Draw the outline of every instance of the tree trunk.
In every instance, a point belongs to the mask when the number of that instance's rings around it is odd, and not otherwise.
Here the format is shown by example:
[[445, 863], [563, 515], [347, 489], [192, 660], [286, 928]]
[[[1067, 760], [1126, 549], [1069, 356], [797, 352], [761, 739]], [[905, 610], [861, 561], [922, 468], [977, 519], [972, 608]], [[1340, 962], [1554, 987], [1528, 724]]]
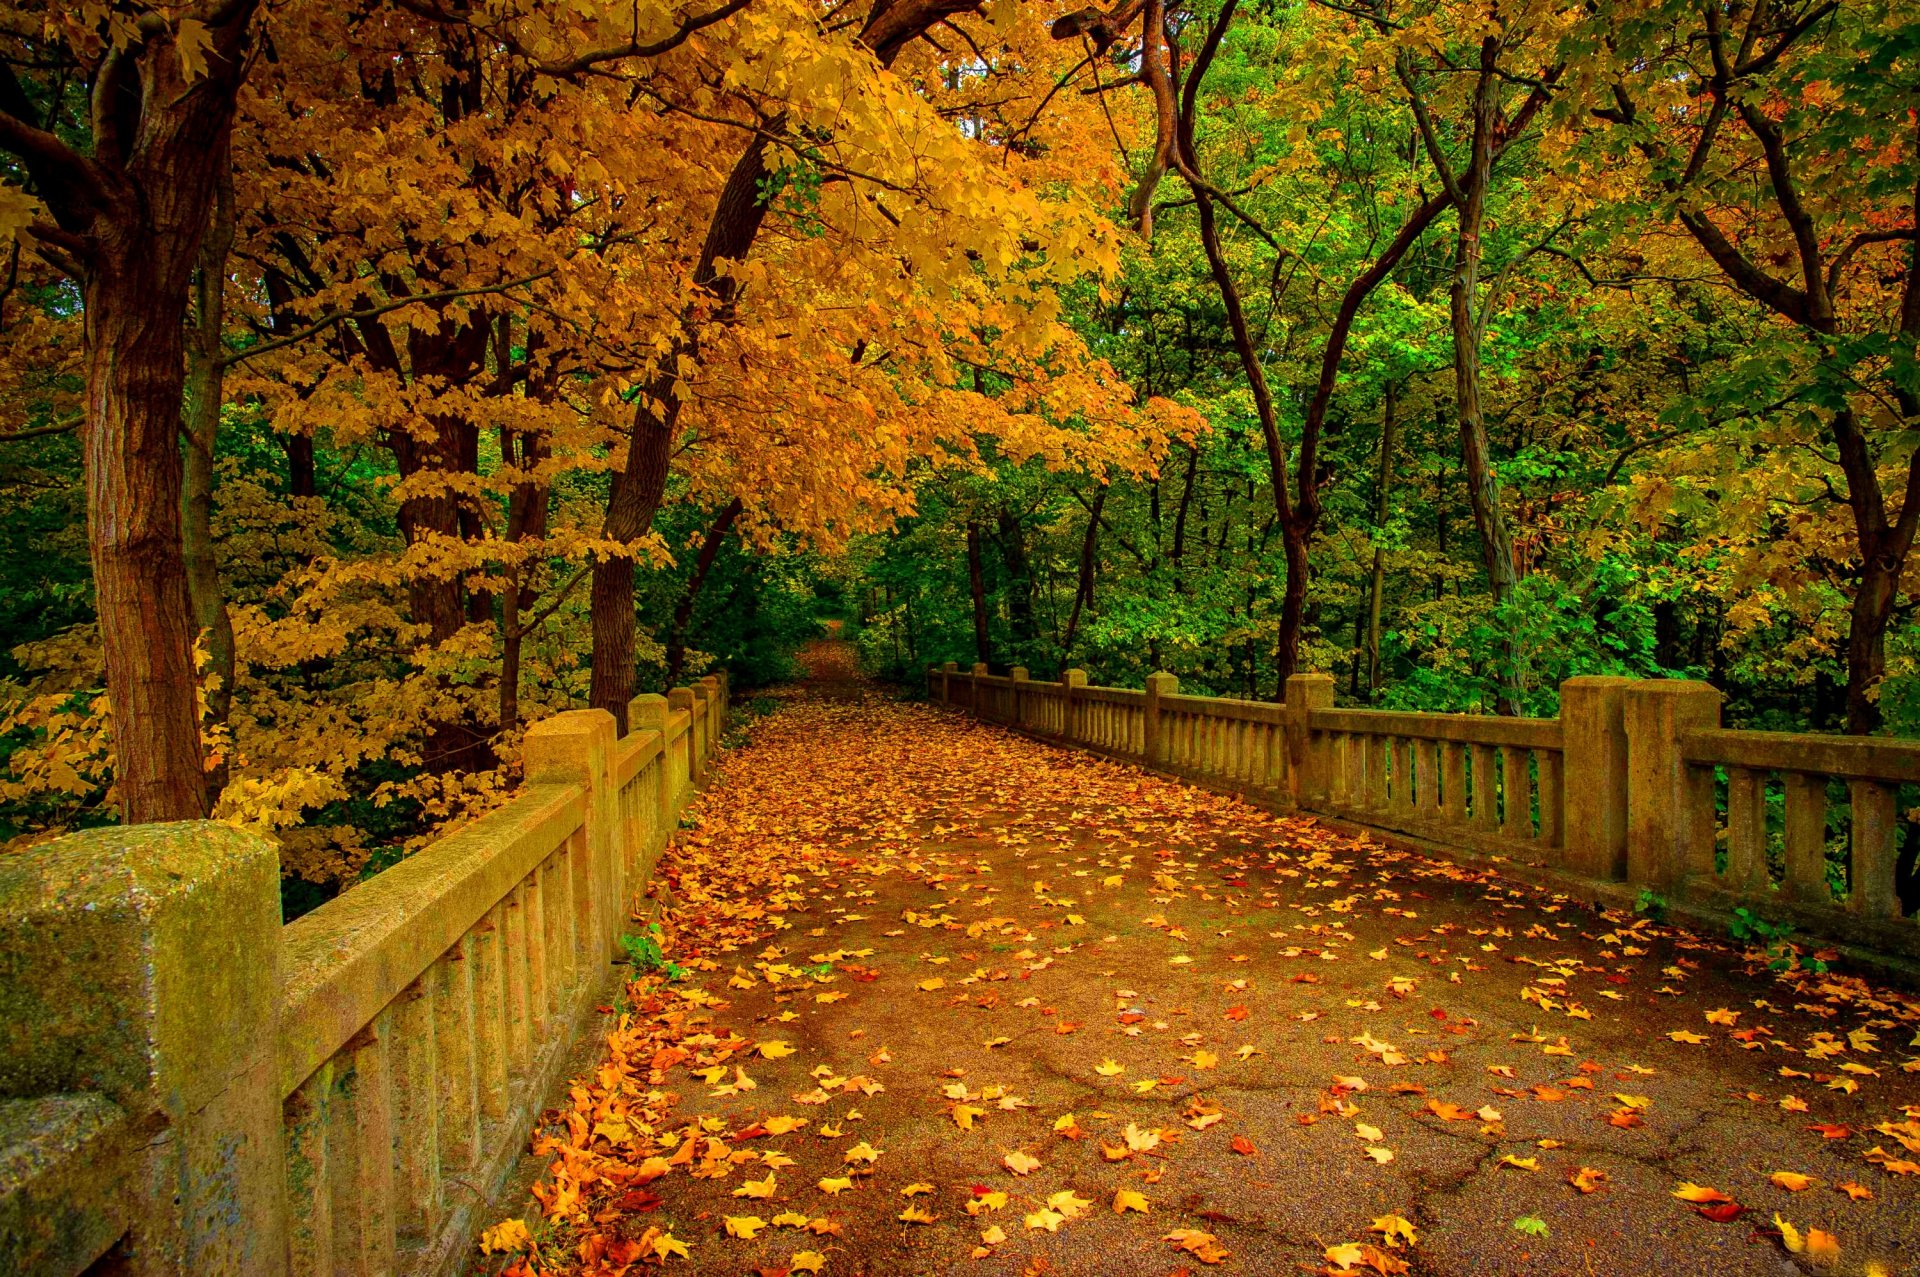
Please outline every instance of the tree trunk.
[[[637, 405], [630, 434], [628, 467], [613, 477], [604, 532], [606, 538], [628, 546], [648, 531], [663, 496], [681, 406], [673, 391], [680, 358], [698, 356], [690, 332], [674, 342], [659, 364], [669, 372], [653, 379]], [[623, 736], [636, 675], [634, 664], [636, 625], [632, 558], [599, 554], [594, 561], [591, 601], [592, 661], [589, 705], [609, 710]], [[714, 209], [692, 279], [693, 287], [710, 292], [722, 317], [730, 312], [736, 284], [717, 269], [722, 261], [745, 260], [766, 217], [766, 139], [756, 136], [738, 156]], [[975, 7], [974, 0], [874, 0], [860, 35], [882, 66], [888, 68], [903, 49], [936, 24]], [[768, 133], [784, 128], [784, 119], [767, 124]]]
[[1030, 562], [1020, 521], [1004, 505], [997, 514], [997, 534], [1007, 575], [1008, 620], [1017, 660], [1029, 659], [1037, 634], [1033, 605], [1033, 585]]
[[[224, 171], [219, 179], [208, 233], [202, 247], [193, 290], [193, 325], [186, 353], [183, 479], [183, 548], [192, 614], [207, 649], [204, 694], [208, 725], [224, 727], [229, 719], [236, 665], [235, 636], [220, 579], [212, 529], [214, 458], [224, 397], [223, 333], [226, 266], [234, 235], [231, 174]], [[229, 766], [225, 752], [206, 771], [207, 804], [210, 810], [227, 783]]]
[[[634, 692], [636, 627], [633, 557], [625, 554], [597, 554], [592, 565], [591, 607], [592, 655], [589, 705], [612, 713], [621, 736], [628, 731], [628, 704]], [[629, 547], [649, 529], [664, 494], [679, 410], [670, 384], [655, 383], [636, 410], [636, 422], [626, 466], [614, 474], [605, 529], [606, 538]], [[648, 400], [662, 408], [655, 413]]]
[[[528, 565], [522, 561], [509, 568], [501, 602], [502, 658], [498, 716], [500, 732], [504, 735], [517, 730], [520, 714], [518, 702], [525, 632], [520, 616], [527, 603]], [[545, 539], [550, 505], [550, 489], [545, 482], [529, 477], [515, 483], [509, 496], [507, 539], [516, 546]], [[529, 476], [550, 451], [546, 439], [534, 435], [503, 431], [502, 459]]]
[[[1497, 86], [1494, 68], [1498, 47], [1496, 37], [1483, 40], [1481, 66], [1474, 104], [1473, 136], [1468, 171], [1462, 178], [1450, 303], [1458, 421], [1467, 489], [1481, 543], [1491, 593], [1496, 610], [1510, 598], [1516, 578], [1513, 545], [1493, 465], [1481, 398], [1480, 329], [1476, 306], [1487, 190], [1490, 184]], [[1509, 637], [1498, 640], [1496, 712], [1510, 716], [1519, 712], [1516, 651]]]
[[[1385, 568], [1384, 549], [1376, 542], [1372, 560], [1365, 646], [1366, 683], [1364, 691], [1369, 704], [1383, 683], [1380, 647]], [[1375, 505], [1375, 529], [1383, 528], [1389, 515], [1393, 457], [1397, 436], [1397, 383], [1390, 381], [1386, 384]]]
[[183, 526], [181, 428], [185, 372], [184, 325], [191, 281], [229, 157], [232, 122], [258, 0], [234, 0], [205, 13], [200, 74], [191, 77], [170, 21], [128, 22], [100, 57], [89, 86], [91, 147], [83, 156], [54, 134], [11, 70], [0, 77], [0, 143], [16, 159], [48, 211], [28, 225], [43, 254], [78, 282], [84, 315], [86, 420], [82, 432], [90, 552], [115, 754], [115, 800], [128, 824], [195, 818], [207, 812]]
[[[284, 436], [283, 445], [287, 460], [288, 493], [292, 499], [317, 497], [314, 445], [311, 434], [295, 432]], [[264, 274], [264, 283], [269, 303], [269, 327], [277, 336], [286, 337], [300, 327], [290, 310], [294, 292], [282, 272], [269, 269]], [[300, 392], [304, 399], [307, 390], [303, 387]]]
[[113, 724], [116, 793], [124, 821], [138, 823], [201, 818], [208, 811], [192, 650], [194, 634], [181, 527], [182, 468], [179, 444], [184, 373], [182, 323], [193, 253], [174, 243], [161, 248], [162, 236], [120, 236], [91, 273], [85, 292], [88, 418], [84, 433], [90, 550]]
[[701, 589], [715, 562], [728, 534], [743, 511], [743, 503], [736, 497], [717, 516], [704, 539], [692, 573], [683, 588], [672, 615], [666, 646], [666, 679], [669, 686], [676, 685], [685, 665], [685, 639]]
[[1076, 593], [1062, 645], [1060, 663], [1062, 670], [1071, 667], [1071, 658], [1083, 610], [1092, 606], [1094, 598], [1097, 541], [1101, 512], [1111, 489], [1103, 484], [1089, 510], [1088, 524], [1080, 552]]
[[976, 662], [991, 666], [991, 653], [988, 624], [988, 617], [981, 556], [980, 529], [977, 522], [969, 521], [967, 525], [967, 553], [976, 655]]

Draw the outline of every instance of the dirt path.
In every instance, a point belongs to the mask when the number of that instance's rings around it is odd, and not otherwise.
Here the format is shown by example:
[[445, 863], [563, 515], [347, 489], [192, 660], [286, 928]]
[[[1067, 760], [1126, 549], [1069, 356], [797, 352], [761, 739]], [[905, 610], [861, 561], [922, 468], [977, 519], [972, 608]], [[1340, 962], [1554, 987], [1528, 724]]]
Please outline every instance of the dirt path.
[[[1846, 979], [1774, 976], [1724, 946], [1434, 862], [1365, 845], [1126, 767], [1050, 748], [947, 712], [863, 693], [840, 647], [816, 651], [822, 694], [793, 697], [726, 760], [664, 866], [679, 900], [670, 952], [686, 978], [635, 982], [632, 1016], [540, 1147], [553, 1164], [527, 1217], [541, 1246], [528, 1271], [775, 1273], [1163, 1274], [1192, 1271], [1601, 1274], [1915, 1271], [1920, 1233], [1920, 1003]], [[1738, 1206], [1677, 1200], [1683, 1181], [1717, 1191]]]

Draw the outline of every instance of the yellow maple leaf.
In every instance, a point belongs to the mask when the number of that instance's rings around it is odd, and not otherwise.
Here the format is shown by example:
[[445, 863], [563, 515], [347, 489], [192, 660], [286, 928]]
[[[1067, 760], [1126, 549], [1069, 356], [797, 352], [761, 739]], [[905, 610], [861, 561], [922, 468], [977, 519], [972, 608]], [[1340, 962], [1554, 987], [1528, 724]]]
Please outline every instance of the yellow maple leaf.
[[523, 1220], [515, 1218], [502, 1221], [484, 1230], [481, 1235], [480, 1244], [482, 1252], [488, 1254], [526, 1251], [532, 1248], [533, 1240], [527, 1226]]

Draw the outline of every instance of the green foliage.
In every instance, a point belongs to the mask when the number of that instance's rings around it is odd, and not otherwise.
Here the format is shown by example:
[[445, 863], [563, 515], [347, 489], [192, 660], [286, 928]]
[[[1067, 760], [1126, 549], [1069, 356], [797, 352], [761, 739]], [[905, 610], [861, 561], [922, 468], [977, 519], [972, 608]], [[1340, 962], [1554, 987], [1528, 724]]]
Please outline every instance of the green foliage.
[[686, 974], [684, 968], [666, 959], [660, 940], [660, 926], [651, 922], [644, 933], [624, 933], [620, 938], [621, 947], [635, 970], [642, 974], [662, 973], [671, 981], [682, 980]]

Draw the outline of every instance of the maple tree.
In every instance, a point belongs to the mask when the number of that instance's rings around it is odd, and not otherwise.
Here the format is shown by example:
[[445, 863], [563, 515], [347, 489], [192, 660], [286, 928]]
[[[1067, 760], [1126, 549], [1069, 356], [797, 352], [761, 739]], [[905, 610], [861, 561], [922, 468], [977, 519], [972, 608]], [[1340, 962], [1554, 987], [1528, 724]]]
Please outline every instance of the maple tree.
[[[1482, 3], [991, 5], [895, 0], [826, 11], [767, 0], [615, 6], [287, 0], [267, 7], [13, 6], [7, 28], [5, 373], [8, 645], [2, 800], [9, 836], [41, 837], [77, 822], [210, 813], [275, 829], [293, 863], [343, 884], [501, 799], [530, 718], [583, 703], [623, 716], [630, 695], [727, 663], [751, 681], [781, 675], [820, 614], [842, 618], [875, 667], [904, 675], [945, 659], [1128, 682], [1165, 667], [1192, 689], [1271, 698], [1293, 670], [1331, 670], [1357, 703], [1551, 714], [1561, 678], [1595, 672], [1706, 677], [1727, 691], [1730, 723], [1911, 732], [1920, 721], [1920, 650], [1912, 620], [1915, 135], [1911, 14], [1888, 5], [1609, 6], [1604, 14]], [[165, 252], [121, 246], [159, 279], [87, 267], [79, 242], [134, 207], [106, 196], [179, 162]], [[116, 348], [145, 333], [164, 369], [123, 436], [91, 426]], [[232, 140], [168, 159], [162, 124]], [[122, 334], [92, 322], [136, 294], [150, 323]], [[65, 530], [83, 503], [97, 531], [85, 557]], [[158, 115], [112, 115], [101, 82]]]

